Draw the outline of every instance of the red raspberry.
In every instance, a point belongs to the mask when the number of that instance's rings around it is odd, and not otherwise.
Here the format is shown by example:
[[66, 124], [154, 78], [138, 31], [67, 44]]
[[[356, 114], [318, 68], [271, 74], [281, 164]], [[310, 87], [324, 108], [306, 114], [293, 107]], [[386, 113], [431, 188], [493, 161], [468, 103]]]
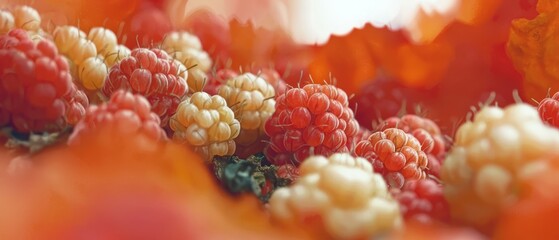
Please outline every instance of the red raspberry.
[[396, 117], [392, 117], [385, 120], [378, 130], [385, 130], [391, 128], [398, 128], [409, 134], [411, 134], [420, 141], [420, 143], [434, 146], [424, 150], [427, 155], [429, 162], [427, 168], [427, 173], [434, 176], [439, 177], [439, 171], [446, 154], [447, 146], [444, 136], [441, 133], [440, 129], [436, 123], [429, 119], [420, 117], [412, 114], [407, 114], [400, 118]]
[[17, 131], [22, 133], [37, 132], [53, 132], [62, 130], [68, 125], [72, 125], [82, 118], [88, 105], [88, 101], [83, 92], [77, 90], [68, 71], [68, 64], [59, 53], [54, 44], [47, 40], [41, 40], [35, 43], [29, 37], [26, 31], [21, 29], [16, 29], [0, 36], [0, 126], [10, 125]]
[[353, 102], [357, 104], [356, 118], [363, 127], [371, 127], [371, 123], [384, 119], [398, 115], [398, 113], [403, 111], [407, 113], [414, 112], [416, 106], [421, 103], [422, 100], [426, 99], [423, 90], [407, 87], [395, 80], [387, 78], [379, 78], [364, 86], [354, 99]]
[[297, 166], [305, 159], [313, 154], [328, 156], [338, 152], [348, 152], [353, 146], [353, 138], [359, 130], [359, 123], [355, 120], [353, 111], [349, 107], [347, 94], [342, 90], [331, 85], [309, 84], [301, 88], [292, 88], [276, 98], [276, 112], [266, 121], [265, 132], [270, 138], [270, 143], [264, 151], [268, 160], [275, 165], [293, 164]]
[[140, 131], [157, 140], [166, 139], [166, 134], [160, 126], [160, 120], [159, 116], [151, 111], [151, 107], [148, 101], [142, 96], [137, 94], [133, 94], [124, 90], [117, 90], [111, 97], [109, 101], [98, 106], [90, 106], [84, 118], [76, 125], [72, 134], [69, 139], [68, 143], [73, 144], [77, 142], [82, 135], [95, 130], [98, 126], [103, 125], [103, 127], [112, 127], [113, 131], [117, 132], [119, 136]]
[[409, 220], [430, 221], [435, 220], [442, 221], [446, 221], [450, 219], [449, 207], [444, 197], [442, 185], [439, 184], [431, 179], [420, 180], [407, 182], [402, 189], [391, 189], [390, 191], [393, 197], [399, 202], [401, 211], [405, 220]]
[[412, 180], [426, 179], [426, 171], [428, 160], [425, 151], [433, 147], [433, 140], [429, 138], [428, 134], [421, 135], [427, 140], [421, 142], [413, 136], [400, 129], [394, 128], [390, 128], [385, 130], [373, 133], [368, 139], [358, 143], [355, 149], [355, 154], [370, 161], [373, 165], [375, 172], [382, 174], [389, 186], [393, 188], [401, 188], [405, 182]]
[[170, 116], [175, 113], [177, 107], [183, 97], [188, 91], [186, 80], [188, 73], [185, 71], [181, 71], [179, 63], [175, 61], [164, 51], [157, 49], [136, 48], [132, 51], [130, 56], [123, 59], [111, 67], [108, 77], [102, 90], [105, 96], [110, 96], [119, 89], [131, 90], [134, 93], [142, 95], [146, 97], [150, 103], [153, 111], [161, 118], [161, 127], [167, 126]]
[[539, 103], [538, 107], [538, 111], [540, 116], [543, 121], [552, 126], [556, 128], [559, 128], [559, 92], [557, 92], [550, 98], [545, 98]]

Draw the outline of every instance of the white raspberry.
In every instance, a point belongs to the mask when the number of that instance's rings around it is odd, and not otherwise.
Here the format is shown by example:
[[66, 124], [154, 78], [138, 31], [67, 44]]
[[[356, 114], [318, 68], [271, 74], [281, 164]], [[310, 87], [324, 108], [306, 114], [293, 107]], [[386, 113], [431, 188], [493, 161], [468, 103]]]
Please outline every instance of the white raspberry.
[[489, 227], [496, 219], [503, 208], [516, 201], [522, 180], [546, 166], [546, 160], [551, 160], [554, 154], [559, 153], [559, 131], [545, 125], [541, 120], [536, 109], [526, 104], [516, 104], [503, 109], [496, 107], [487, 107], [478, 112], [473, 120], [462, 124], [456, 134], [454, 146], [447, 157], [441, 169], [441, 176], [445, 184], [444, 191], [450, 205], [452, 217], [481, 228]]
[[228, 106], [237, 111], [236, 118], [240, 121], [241, 127], [241, 132], [236, 141], [239, 145], [247, 146], [254, 143], [264, 135], [264, 128], [266, 120], [275, 112], [275, 101], [274, 97], [275, 93], [273, 86], [268, 83], [262, 78], [258, 77], [251, 73], [245, 73], [228, 80], [218, 89], [218, 94], [224, 98], [227, 102]]
[[402, 221], [398, 203], [393, 199], [387, 190], [387, 186], [381, 175], [373, 173], [372, 166], [367, 160], [359, 157], [355, 158], [347, 153], [335, 153], [328, 158], [321, 156], [313, 156], [306, 159], [300, 167], [301, 176], [292, 186], [276, 190], [270, 200], [270, 210], [273, 217], [286, 221], [300, 223], [305, 219], [314, 216], [318, 216], [324, 229], [335, 239], [351, 239], [368, 238], [398, 228], [402, 225]]
[[41, 18], [39, 14], [35, 9], [28, 6], [21, 5], [23, 6], [16, 6], [12, 12], [15, 22], [15, 27], [23, 29], [30, 32], [39, 32], [41, 24]]
[[196, 92], [191, 97], [180, 103], [175, 114], [171, 118], [169, 123], [172, 130], [174, 131], [173, 138], [174, 139], [191, 146], [208, 162], [215, 156], [219, 156], [232, 155], [236, 149], [236, 145], [234, 139], [238, 136], [240, 129], [240, 124], [235, 118], [233, 111], [227, 105], [226, 101], [221, 97], [216, 95], [212, 96], [204, 92]]
[[[161, 45], [162, 49], [169, 53], [171, 55], [177, 60], [186, 66], [189, 70], [189, 77], [187, 80], [188, 85], [191, 92], [201, 91], [205, 84], [207, 77], [207, 73], [211, 68], [213, 63], [208, 53], [203, 50], [201, 41], [198, 37], [190, 33], [183, 31], [175, 31], [166, 35]], [[193, 74], [192, 71], [198, 71]]]
[[98, 53], [105, 57], [107, 53], [117, 47], [118, 44], [116, 34], [112, 31], [108, 29], [101, 27], [95, 27], [91, 29], [90, 30], [88, 34], [87, 39], [94, 43], [98, 51]]

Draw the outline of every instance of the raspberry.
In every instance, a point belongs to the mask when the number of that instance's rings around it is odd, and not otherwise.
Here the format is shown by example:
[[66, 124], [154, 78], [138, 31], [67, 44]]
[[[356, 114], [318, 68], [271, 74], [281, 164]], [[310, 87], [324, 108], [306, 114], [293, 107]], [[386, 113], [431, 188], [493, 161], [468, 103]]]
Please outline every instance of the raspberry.
[[553, 157], [559, 153], [559, 131], [542, 123], [535, 108], [526, 104], [515, 104], [502, 109], [498, 107], [485, 107], [476, 114], [473, 121], [469, 121], [461, 125], [456, 133], [454, 145], [446, 158], [441, 170], [441, 178], [444, 183], [444, 192], [450, 206], [453, 219], [487, 230], [491, 229], [504, 208], [515, 202], [522, 189], [522, 182], [526, 179], [544, 169], [547, 161], [557, 161]]
[[109, 101], [97, 106], [90, 106], [87, 110], [85, 117], [76, 125], [73, 132], [68, 141], [69, 144], [75, 144], [83, 135], [95, 130], [98, 126], [109, 128], [120, 136], [125, 136], [132, 133], [141, 132], [146, 135], [155, 140], [161, 140], [166, 139], [166, 134], [160, 126], [160, 119], [155, 113], [151, 112], [151, 107], [148, 101], [143, 96], [124, 91], [125, 90], [119, 90], [114, 92]]
[[62, 27], [57, 27], [53, 34], [54, 41], [59, 49], [60, 49], [60, 53], [66, 55], [75, 65], [79, 65], [88, 58], [97, 56], [97, 49], [94, 43], [86, 38], [85, 33], [78, 29], [74, 27], [70, 26], [64, 26]]
[[434, 146], [424, 150], [427, 155], [429, 162], [427, 168], [427, 173], [433, 176], [439, 177], [439, 173], [440, 167], [445, 157], [447, 145], [443, 136], [437, 124], [428, 118], [424, 118], [411, 114], [407, 114], [400, 118], [396, 117], [392, 117], [385, 120], [379, 129], [380, 130], [385, 130], [389, 128], [395, 128], [402, 129], [405, 133], [411, 134], [423, 144], [428, 144]]
[[275, 112], [274, 88], [263, 79], [250, 73], [246, 73], [228, 80], [218, 89], [218, 94], [226, 100], [229, 107], [236, 110], [236, 119], [241, 123], [241, 131], [235, 141], [239, 146], [247, 147], [261, 139], [264, 135], [264, 128], [266, 120]]
[[239, 135], [240, 129], [240, 124], [233, 112], [227, 105], [225, 99], [218, 95], [211, 96], [204, 92], [196, 92], [189, 98], [180, 103], [175, 114], [171, 118], [169, 124], [173, 132], [173, 139], [180, 141], [194, 147], [195, 151], [198, 152], [209, 164], [214, 156], [221, 156], [232, 155], [236, 149], [236, 145], [234, 139]]
[[87, 98], [83, 99], [84, 94], [76, 89], [68, 72], [68, 64], [58, 52], [53, 43], [42, 39], [35, 44], [23, 29], [13, 29], [8, 34], [0, 35], [0, 126], [11, 125], [19, 132], [25, 133], [34, 132], [49, 132], [60, 131], [68, 124], [72, 124], [83, 116], [84, 109], [88, 106]]
[[185, 71], [180, 69], [182, 66], [172, 59], [166, 52], [156, 49], [137, 48], [132, 51], [130, 56], [123, 59], [110, 68], [109, 74], [102, 89], [105, 96], [109, 96], [115, 91], [119, 89], [125, 89], [144, 96], [148, 99], [152, 107], [152, 111], [159, 115], [162, 127], [167, 126], [170, 116], [174, 114], [180, 101], [188, 91], [188, 87], [185, 80], [189, 74]]
[[[108, 73], [108, 69], [104, 61], [98, 55], [98, 50], [105, 52], [107, 47], [113, 45], [111, 35], [107, 31], [100, 28], [92, 28], [87, 39], [84, 32], [73, 26], [62, 26], [56, 28], [53, 34], [54, 41], [62, 54], [66, 55], [71, 65], [75, 70], [71, 71], [77, 83], [86, 90], [93, 91], [100, 90], [103, 86]], [[114, 44], [116, 44], [116, 35], [114, 38]]]
[[444, 222], [450, 220], [450, 214], [448, 204], [444, 198], [442, 186], [431, 179], [422, 179], [424, 180], [410, 181], [405, 184], [402, 189], [391, 189], [390, 191], [394, 197], [399, 203], [402, 214], [406, 220], [411, 220], [413, 219], [423, 221], [430, 221], [435, 220]]
[[358, 143], [355, 149], [355, 155], [365, 158], [371, 162], [375, 168], [375, 172], [382, 174], [385, 179], [391, 188], [402, 188], [405, 183], [412, 180], [417, 180], [426, 178], [426, 169], [428, 162], [428, 158], [424, 151], [432, 147], [432, 138], [430, 143], [426, 142], [421, 142], [413, 136], [400, 129], [394, 128], [390, 128], [385, 130], [373, 133], [368, 139]]
[[344, 91], [331, 85], [309, 84], [301, 88], [292, 88], [276, 98], [276, 110], [265, 124], [265, 132], [270, 138], [270, 143], [265, 149], [265, 153], [269, 161], [276, 165], [293, 164], [297, 166], [305, 159], [312, 154], [328, 156], [337, 152], [347, 152], [353, 148], [353, 138], [359, 130], [359, 125], [354, 118], [353, 112], [348, 106], [348, 97]]
[[15, 27], [20, 28], [27, 31], [34, 32], [39, 32], [41, 23], [41, 18], [39, 14], [35, 9], [28, 6], [16, 6], [12, 12], [15, 22]]
[[73, 26], [60, 26], [56, 27], [53, 33], [53, 39], [61, 54], [65, 54], [69, 53], [78, 43], [81, 38], [85, 38], [87, 36], [84, 32]]
[[538, 111], [540, 116], [543, 121], [552, 126], [559, 129], [559, 92], [557, 92], [550, 98], [544, 98], [538, 105]]
[[4, 34], [8, 32], [15, 27], [15, 23], [14, 17], [11, 12], [3, 10], [0, 10], [0, 34]]
[[364, 86], [357, 94], [353, 101], [357, 105], [356, 118], [363, 127], [371, 127], [371, 123], [387, 118], [397, 116], [399, 112], [404, 111], [407, 113], [414, 112], [416, 104], [420, 104], [420, 101], [424, 99], [422, 91], [412, 88], [406, 87], [394, 79], [384, 78], [379, 78]]
[[330, 235], [320, 239], [368, 239], [378, 234], [401, 227], [402, 221], [398, 204], [389, 194], [385, 183], [380, 175], [373, 172], [371, 164], [362, 158], [355, 158], [347, 153], [336, 153], [327, 158], [323, 156], [311, 156], [301, 164], [300, 170], [301, 176], [292, 186], [277, 189], [272, 195], [269, 202], [270, 212], [274, 218], [285, 221], [310, 226], [317, 226]]
[[118, 46], [117, 38], [114, 32], [108, 29], [100, 27], [96, 27], [89, 30], [88, 34], [87, 39], [93, 42], [100, 55], [105, 56]]

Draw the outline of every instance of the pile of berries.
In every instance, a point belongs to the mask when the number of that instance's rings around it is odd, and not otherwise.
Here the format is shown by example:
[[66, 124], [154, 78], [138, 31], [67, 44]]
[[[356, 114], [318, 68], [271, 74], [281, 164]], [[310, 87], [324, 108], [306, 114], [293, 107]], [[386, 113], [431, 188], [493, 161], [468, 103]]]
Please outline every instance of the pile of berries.
[[[118, 28], [112, 20], [96, 25], [88, 18], [83, 28], [53, 19], [29, 6], [11, 6], [0, 9], [0, 142], [8, 149], [0, 148], [0, 196], [0, 231], [10, 239], [30, 238], [43, 231], [68, 237], [103, 231], [97, 238], [121, 236], [114, 233], [147, 236], [154, 233], [150, 218], [163, 220], [169, 226], [168, 239], [183, 238], [206, 238], [222, 229], [233, 239], [300, 239], [375, 239], [394, 233], [422, 232], [429, 236], [433, 230], [447, 234], [469, 232], [472, 239], [483, 239], [483, 235], [505, 238], [511, 236], [506, 227], [524, 224], [522, 218], [544, 225], [526, 224], [529, 232], [553, 231], [552, 220], [557, 204], [559, 161], [559, 92], [542, 99], [536, 107], [525, 103], [503, 104], [501, 95], [495, 105], [483, 104], [464, 115], [454, 135], [443, 110], [462, 111], [451, 102], [436, 99], [448, 99], [460, 86], [466, 89], [463, 103], [489, 92], [490, 82], [479, 86], [462, 80], [470, 76], [486, 77], [488, 71], [454, 76], [459, 80], [444, 81], [471, 58], [498, 59], [491, 68], [515, 77], [506, 67], [511, 64], [505, 52], [507, 47], [517, 68], [526, 76], [524, 93], [539, 96], [542, 88], [556, 85], [556, 48], [551, 47], [559, 30], [554, 21], [559, 15], [559, 4], [549, 0], [539, 0], [537, 19], [514, 21], [508, 46], [491, 34], [491, 44], [462, 42], [447, 34], [435, 43], [413, 46], [400, 37], [382, 35], [368, 25], [363, 32], [334, 38], [328, 45], [341, 48], [316, 47], [300, 54], [318, 55], [310, 63], [311, 83], [296, 82], [286, 69], [288, 55], [274, 48], [280, 67], [262, 67], [261, 62], [244, 69], [234, 58], [224, 64], [217, 58], [258, 43], [249, 40], [256, 30], [222, 36], [243, 29], [236, 21], [218, 31], [207, 29], [205, 33], [222, 37], [219, 45], [180, 27], [184, 19], [167, 19], [163, 5], [174, 11], [183, 7], [183, 0], [173, 0], [167, 6], [159, 0], [116, 0], [97, 3], [123, 8], [118, 19], [128, 19], [130, 25]], [[469, 10], [460, 9], [458, 18], [475, 26], [480, 19]], [[473, 44], [482, 49], [494, 49], [490, 54], [478, 52], [451, 61], [453, 54], [464, 54]], [[336, 77], [315, 84], [312, 76], [327, 76], [329, 66]], [[433, 112], [418, 113], [418, 106], [444, 105]], [[502, 31], [502, 18], [495, 16], [491, 21]], [[37, 232], [12, 234], [13, 229], [30, 229]], [[432, 54], [440, 57], [433, 64], [423, 60]], [[37, 201], [47, 194], [56, 196], [46, 203]], [[13, 221], [4, 216], [24, 216], [25, 221]], [[42, 151], [52, 144], [60, 144], [56, 151]], [[104, 218], [110, 218], [117, 226], [106, 227]], [[114, 211], [125, 211], [121, 218], [114, 218]], [[193, 28], [199, 30], [203, 23], [193, 21]], [[130, 230], [131, 222], [142, 226]], [[359, 50], [335, 59], [349, 50]], [[534, 5], [521, 0], [528, 9]], [[359, 82], [362, 77], [376, 81]], [[382, 57], [395, 49], [392, 57]], [[306, 57], [292, 59], [295, 63]]]

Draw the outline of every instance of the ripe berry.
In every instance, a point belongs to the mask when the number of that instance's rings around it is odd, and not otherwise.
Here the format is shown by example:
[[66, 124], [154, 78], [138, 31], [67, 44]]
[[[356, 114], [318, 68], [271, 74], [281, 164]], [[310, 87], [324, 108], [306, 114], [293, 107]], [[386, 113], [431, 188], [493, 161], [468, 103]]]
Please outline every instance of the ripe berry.
[[88, 101], [83, 92], [77, 90], [68, 71], [68, 65], [51, 41], [40, 40], [35, 44], [23, 29], [13, 29], [8, 34], [0, 35], [0, 125], [4, 126], [9, 125], [14, 127], [16, 131], [24, 133], [49, 131], [47, 132], [60, 131], [68, 125], [72, 125], [83, 116], [85, 109], [88, 105]]
[[236, 149], [236, 145], [234, 139], [239, 135], [240, 129], [240, 124], [232, 110], [227, 106], [227, 102], [221, 96], [217, 95], [211, 96], [204, 92], [196, 92], [190, 97], [180, 103], [175, 114], [171, 118], [169, 124], [173, 132], [173, 139], [177, 140], [190, 146], [204, 158], [209, 164], [214, 156], [219, 156], [232, 155]]
[[235, 140], [239, 147], [247, 147], [262, 140], [265, 135], [264, 130], [265, 122], [275, 112], [274, 88], [263, 79], [250, 73], [246, 73], [227, 80], [219, 89], [217, 93], [227, 101], [228, 106], [236, 112], [235, 116], [241, 125], [241, 131], [239, 135]]
[[392, 188], [390, 191], [393, 196], [400, 204], [400, 209], [405, 220], [409, 220], [432, 221], [432, 220], [443, 221], [443, 222], [449, 220], [450, 216], [448, 204], [444, 198], [442, 186], [431, 179], [422, 179], [424, 180], [410, 181], [405, 184], [402, 189], [398, 189]]
[[514, 104], [502, 109], [498, 107], [485, 107], [476, 114], [473, 120], [463, 124], [458, 128], [453, 146], [445, 160], [441, 169], [441, 179], [444, 183], [444, 194], [450, 206], [453, 218], [460, 221], [489, 231], [504, 209], [516, 201], [523, 190], [523, 182], [531, 177], [548, 168], [549, 162], [555, 162], [559, 149], [559, 131], [543, 123], [536, 109], [528, 104]]
[[102, 89], [105, 96], [110, 96], [119, 89], [124, 89], [143, 96], [147, 98], [152, 107], [152, 111], [159, 115], [161, 119], [161, 127], [167, 126], [170, 116], [174, 114], [179, 103], [188, 91], [188, 87], [185, 80], [188, 74], [179, 63], [174, 60], [164, 51], [157, 49], [136, 48], [132, 51], [130, 56], [123, 59], [110, 68], [109, 74]]
[[12, 12], [15, 22], [15, 27], [28, 31], [33, 32], [37, 32], [40, 30], [41, 22], [41, 18], [39, 14], [35, 9], [28, 6], [16, 6]]
[[95, 27], [90, 29], [88, 34], [87, 39], [93, 42], [100, 55], [104, 56], [112, 50], [116, 48], [118, 45], [116, 34], [112, 31], [108, 29], [101, 27]]
[[67, 56], [74, 65], [79, 65], [88, 58], [97, 56], [97, 48], [91, 40], [87, 39], [85, 33], [75, 27], [71, 26], [62, 26], [55, 29], [53, 34], [54, 42], [59, 49], [61, 53]]
[[107, 66], [103, 59], [105, 55], [98, 56], [98, 50], [105, 54], [111, 46], [116, 45], [116, 36], [109, 30], [102, 28], [93, 28], [87, 37], [84, 32], [73, 26], [61, 26], [56, 28], [53, 34], [54, 41], [62, 54], [66, 56], [70, 64], [74, 79], [79, 86], [88, 91], [95, 91], [102, 88], [108, 73]]
[[299, 169], [301, 176], [290, 186], [277, 189], [272, 195], [269, 202], [269, 209], [273, 218], [291, 223], [302, 224], [311, 227], [316, 227], [329, 235], [319, 239], [351, 239], [370, 238], [382, 232], [392, 230], [399, 227], [402, 223], [398, 202], [393, 199], [387, 190], [386, 184], [380, 175], [372, 171], [372, 166], [367, 160], [358, 157], [354, 158], [348, 153], [336, 153], [327, 158], [323, 156], [313, 156], [303, 161]]
[[390, 128], [385, 130], [373, 133], [368, 139], [358, 143], [355, 149], [355, 154], [368, 160], [372, 163], [376, 172], [382, 174], [391, 188], [402, 188], [406, 181], [417, 180], [426, 178], [426, 170], [428, 162], [428, 158], [424, 151], [433, 146], [432, 145], [422, 143], [412, 135], [407, 133], [400, 129], [394, 128]]
[[424, 151], [427, 155], [429, 162], [427, 168], [427, 173], [434, 176], [438, 177], [440, 168], [445, 156], [447, 145], [443, 136], [437, 124], [428, 118], [423, 118], [412, 114], [408, 114], [401, 117], [392, 117], [385, 120], [380, 126], [378, 130], [384, 130], [390, 128], [398, 128], [409, 134], [411, 134], [418, 139], [422, 146], [433, 146], [424, 149]]
[[75, 144], [85, 133], [93, 131], [100, 126], [110, 129], [114, 132], [123, 137], [127, 134], [133, 134], [140, 132], [155, 140], [159, 140], [166, 139], [166, 134], [160, 126], [160, 119], [155, 113], [151, 112], [151, 107], [149, 103], [143, 96], [131, 93], [124, 90], [117, 90], [111, 97], [109, 101], [97, 106], [90, 106], [87, 110], [85, 117], [76, 125], [73, 132], [68, 141], [69, 144]]
[[353, 148], [353, 139], [359, 130], [359, 126], [353, 115], [353, 111], [348, 106], [348, 96], [343, 90], [330, 85], [308, 84], [301, 88], [293, 88], [276, 97], [276, 111], [267, 121], [265, 127], [266, 134], [270, 137], [270, 143], [265, 150], [265, 154], [270, 161], [277, 165], [291, 164], [298, 165], [309, 156], [313, 154], [328, 156], [337, 152], [346, 152]]
[[60, 52], [60, 53], [65, 54], [69, 53], [78, 43], [81, 38], [85, 38], [86, 34], [82, 31], [76, 27], [72, 26], [59, 26], [54, 29], [53, 35], [53, 40]]

